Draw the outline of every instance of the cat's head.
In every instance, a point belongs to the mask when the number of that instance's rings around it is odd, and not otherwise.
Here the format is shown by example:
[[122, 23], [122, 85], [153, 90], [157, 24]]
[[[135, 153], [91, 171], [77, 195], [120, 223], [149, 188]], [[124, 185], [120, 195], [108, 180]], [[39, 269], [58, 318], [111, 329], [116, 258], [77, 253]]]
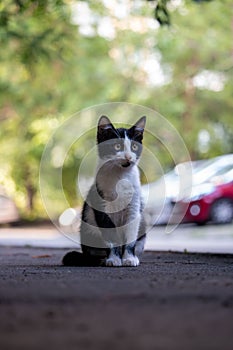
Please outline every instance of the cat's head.
[[100, 158], [113, 164], [123, 168], [129, 168], [137, 163], [141, 154], [142, 150], [142, 146], [143, 134], [145, 127], [146, 117], [140, 118], [133, 126], [128, 129], [124, 128], [115, 128], [107, 116], [102, 116], [99, 120], [98, 124], [97, 139], [98, 149]]

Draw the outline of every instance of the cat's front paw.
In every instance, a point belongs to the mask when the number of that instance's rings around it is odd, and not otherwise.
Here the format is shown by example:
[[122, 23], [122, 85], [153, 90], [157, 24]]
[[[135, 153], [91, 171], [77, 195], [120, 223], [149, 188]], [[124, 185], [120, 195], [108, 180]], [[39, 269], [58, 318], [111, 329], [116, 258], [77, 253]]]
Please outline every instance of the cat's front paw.
[[128, 256], [127, 258], [123, 258], [122, 261], [122, 265], [128, 267], [132, 266], [135, 267], [139, 265], [139, 260], [137, 256]]
[[113, 257], [106, 259], [105, 264], [105, 266], [112, 267], [118, 267], [122, 266], [122, 262], [120, 258], [118, 256], [114, 256], [116, 257]]

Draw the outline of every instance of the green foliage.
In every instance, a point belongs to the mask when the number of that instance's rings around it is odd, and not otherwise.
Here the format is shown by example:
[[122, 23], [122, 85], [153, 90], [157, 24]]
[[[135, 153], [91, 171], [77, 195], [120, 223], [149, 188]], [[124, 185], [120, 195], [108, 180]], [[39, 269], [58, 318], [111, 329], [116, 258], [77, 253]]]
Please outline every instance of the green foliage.
[[[88, 5], [93, 17], [92, 34], [88, 36], [81, 33], [77, 24], [72, 19], [72, 8], [70, 0], [40, 0], [34, 1], [2, 0], [0, 6], [0, 158], [1, 164], [0, 181], [15, 198], [23, 216], [30, 217], [44, 214], [38, 190], [38, 178], [40, 161], [44, 147], [54, 130], [72, 114], [87, 107], [106, 102], [124, 101], [145, 105], [156, 110], [167, 118], [177, 129], [184, 138], [193, 159], [203, 158], [233, 151], [232, 111], [233, 107], [232, 21], [233, 16], [231, 0], [215, 0], [198, 4], [191, 0], [172, 7], [172, 1], [157, 1], [157, 18], [160, 23], [168, 21], [166, 14], [171, 18], [170, 25], [158, 28], [152, 18], [149, 3], [145, 1], [138, 7], [132, 6], [129, 0], [127, 17], [118, 18], [103, 1], [75, 1], [76, 4], [84, 3]], [[63, 184], [66, 197], [71, 205], [77, 205], [80, 200], [76, 198], [75, 179], [83, 154], [91, 146], [90, 139], [95, 137], [93, 133], [82, 136], [82, 140], [72, 147], [63, 167]], [[193, 82], [204, 72], [216, 73], [223, 78], [222, 88], [209, 89], [207, 85], [201, 87]], [[147, 146], [152, 147], [163, 167], [167, 169], [172, 166], [172, 160], [166, 149], [159, 141], [154, 146], [155, 140], [148, 135]], [[109, 18], [114, 25], [115, 35], [111, 38], [99, 34], [98, 25], [105, 18]], [[156, 75], [145, 69], [145, 61], [147, 66], [155, 64], [157, 59], [166, 78], [163, 84], [158, 84]], [[207, 148], [202, 149], [198, 141], [201, 129], [207, 131], [210, 139]], [[56, 182], [49, 190], [54, 196], [54, 206], [58, 214], [62, 207], [56, 196]]]
[[[172, 102], [170, 106], [165, 106], [164, 113], [170, 116], [175, 123], [179, 122], [181, 125], [176, 124], [183, 136], [194, 158], [203, 157], [197, 146], [197, 135], [200, 129], [206, 129], [210, 132], [211, 144], [218, 143], [218, 147], [215, 147], [215, 152], [209, 152], [207, 156], [219, 154], [226, 152], [232, 152], [232, 142], [228, 142], [232, 133], [232, 127], [230, 124], [232, 104], [229, 93], [233, 89], [232, 70], [233, 67], [231, 58], [232, 48], [232, 43], [230, 30], [233, 13], [229, 11], [230, 7], [230, 1], [214, 1], [208, 4], [203, 4], [199, 6], [192, 4], [185, 8], [186, 15], [184, 16], [181, 10], [176, 11], [176, 16], [174, 16], [174, 26], [172, 30], [164, 28], [159, 32], [157, 48], [162, 52], [163, 60], [172, 70], [173, 79], [170, 84], [164, 87], [165, 94]], [[226, 81], [222, 88], [217, 86], [222, 84], [217, 81], [215, 89], [208, 86], [205, 80], [205, 76], [202, 78], [205, 88], [199, 88], [195, 84], [195, 77], [204, 71], [220, 74]], [[217, 142], [218, 135], [212, 130], [216, 130], [216, 124], [226, 131], [226, 137]], [[229, 133], [225, 130], [229, 129]]]

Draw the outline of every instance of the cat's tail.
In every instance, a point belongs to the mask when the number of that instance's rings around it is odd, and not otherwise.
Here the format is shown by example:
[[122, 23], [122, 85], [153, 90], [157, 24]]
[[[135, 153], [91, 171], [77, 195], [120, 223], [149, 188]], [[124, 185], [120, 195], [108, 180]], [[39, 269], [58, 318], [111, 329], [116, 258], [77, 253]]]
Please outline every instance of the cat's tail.
[[88, 267], [95, 266], [102, 266], [103, 264], [103, 259], [102, 259], [98, 257], [88, 256], [80, 252], [74, 251], [73, 251], [66, 253], [62, 260], [62, 264], [65, 266], [90, 266]]

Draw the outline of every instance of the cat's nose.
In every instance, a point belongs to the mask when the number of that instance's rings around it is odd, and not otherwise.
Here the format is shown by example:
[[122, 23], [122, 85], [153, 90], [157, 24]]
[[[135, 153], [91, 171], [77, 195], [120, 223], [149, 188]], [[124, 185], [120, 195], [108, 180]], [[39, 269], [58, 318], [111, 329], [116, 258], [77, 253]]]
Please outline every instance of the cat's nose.
[[132, 157], [130, 154], [126, 153], [125, 155], [125, 159], [128, 161], [129, 161], [133, 158]]

